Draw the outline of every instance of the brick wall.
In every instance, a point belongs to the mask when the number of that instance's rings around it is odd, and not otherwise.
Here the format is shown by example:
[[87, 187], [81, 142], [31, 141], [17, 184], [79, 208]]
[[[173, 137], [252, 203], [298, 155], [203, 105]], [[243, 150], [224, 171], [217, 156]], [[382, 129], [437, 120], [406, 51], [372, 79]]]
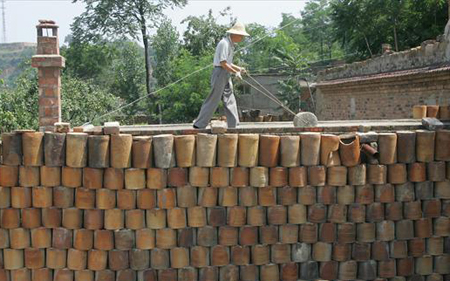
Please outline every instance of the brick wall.
[[431, 69], [427, 69], [423, 71], [407, 71], [403, 73], [391, 74], [382, 74], [367, 78], [368, 77], [353, 78], [342, 80], [321, 82], [316, 93], [316, 102], [317, 100], [316, 113], [320, 120], [344, 120], [353, 119], [357, 120], [368, 119], [401, 119], [412, 118], [412, 110], [413, 106], [422, 104], [435, 105], [435, 104], [446, 105], [450, 105], [450, 68], [443, 67], [437, 70]]
[[450, 105], [450, 34], [444, 34], [436, 40], [427, 40], [421, 46], [408, 50], [384, 55], [366, 60], [329, 69], [319, 72], [317, 77], [316, 114], [320, 120], [376, 119], [403, 119], [412, 117], [412, 106], [421, 104], [432, 105], [438, 104], [443, 105]]
[[[3, 147], [0, 177], [0, 281], [13, 280], [141, 281], [158, 280], [311, 280], [315, 279], [368, 280], [448, 280], [450, 275], [450, 130], [436, 132], [418, 131], [372, 134], [371, 139], [354, 137], [349, 139], [318, 133], [303, 133], [291, 136], [249, 134], [199, 135], [165, 135], [133, 137], [129, 135], [90, 135], [83, 133], [18, 132], [2, 135]], [[378, 142], [379, 157], [363, 157], [359, 148], [365, 141]]]

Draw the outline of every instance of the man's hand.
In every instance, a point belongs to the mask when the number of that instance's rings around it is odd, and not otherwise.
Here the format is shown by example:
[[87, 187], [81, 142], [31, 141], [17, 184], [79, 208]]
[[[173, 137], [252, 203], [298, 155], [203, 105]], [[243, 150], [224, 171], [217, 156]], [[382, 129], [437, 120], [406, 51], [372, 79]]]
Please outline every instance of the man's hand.
[[235, 72], [235, 76], [240, 80], [242, 80], [243, 79], [241, 73], [242, 72]]
[[242, 74], [247, 74], [247, 70], [243, 67], [242, 68], [241, 66], [240, 71]]

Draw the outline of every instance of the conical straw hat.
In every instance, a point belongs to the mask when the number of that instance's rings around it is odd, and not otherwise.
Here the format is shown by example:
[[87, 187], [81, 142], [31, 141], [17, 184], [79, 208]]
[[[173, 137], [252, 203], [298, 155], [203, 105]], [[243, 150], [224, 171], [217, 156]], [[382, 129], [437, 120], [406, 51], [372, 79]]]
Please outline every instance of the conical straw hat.
[[232, 28], [227, 31], [227, 33], [235, 34], [240, 35], [247, 36], [251, 36], [246, 32], [245, 27], [245, 25], [243, 23], [237, 22]]

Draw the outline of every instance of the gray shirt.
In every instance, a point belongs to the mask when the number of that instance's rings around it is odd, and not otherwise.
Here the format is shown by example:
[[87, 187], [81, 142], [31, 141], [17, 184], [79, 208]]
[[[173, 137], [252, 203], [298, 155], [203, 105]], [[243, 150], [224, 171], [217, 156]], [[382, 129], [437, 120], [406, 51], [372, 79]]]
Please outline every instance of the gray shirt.
[[225, 61], [229, 64], [232, 64], [233, 60], [234, 50], [234, 45], [229, 36], [227, 36], [222, 39], [218, 44], [216, 48], [213, 64], [215, 66], [221, 66], [219, 62]]

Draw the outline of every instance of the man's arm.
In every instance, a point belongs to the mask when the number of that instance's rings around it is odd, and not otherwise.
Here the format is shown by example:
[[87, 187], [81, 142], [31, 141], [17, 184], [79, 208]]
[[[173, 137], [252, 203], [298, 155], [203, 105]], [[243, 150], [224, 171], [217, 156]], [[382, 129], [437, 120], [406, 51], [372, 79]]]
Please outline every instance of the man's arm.
[[240, 72], [240, 69], [238, 68], [236, 68], [236, 66], [232, 64], [227, 63], [227, 61], [221, 61], [220, 63], [222, 68], [223, 68], [229, 72], [233, 74]]

